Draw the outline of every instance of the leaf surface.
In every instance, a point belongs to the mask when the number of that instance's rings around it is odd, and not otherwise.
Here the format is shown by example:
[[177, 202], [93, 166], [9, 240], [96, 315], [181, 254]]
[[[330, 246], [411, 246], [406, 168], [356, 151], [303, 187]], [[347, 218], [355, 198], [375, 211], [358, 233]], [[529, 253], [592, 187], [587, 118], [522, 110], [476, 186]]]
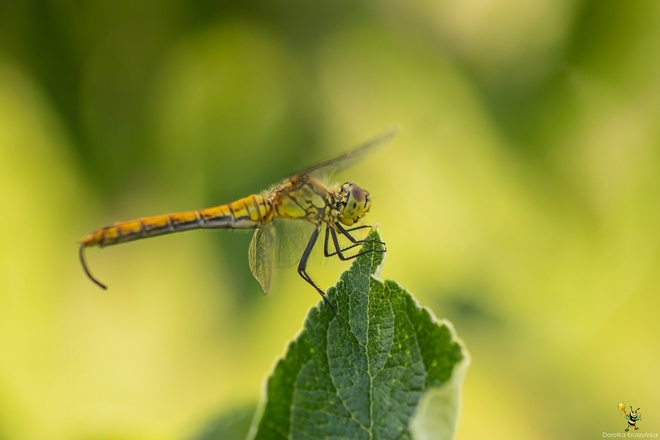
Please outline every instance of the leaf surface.
[[[349, 269], [327, 293], [342, 319], [338, 320], [329, 307], [322, 303], [310, 310], [302, 332], [290, 345], [284, 358], [279, 361], [268, 381], [266, 398], [252, 427], [250, 437], [257, 439], [303, 439], [312, 438], [349, 439], [453, 438], [459, 407], [460, 386], [468, 360], [466, 352], [455, 336], [450, 323], [436, 320], [428, 310], [420, 307], [408, 292], [395, 282], [377, 279], [385, 254], [381, 252], [370, 252], [356, 258]], [[364, 249], [382, 249], [382, 245], [376, 241], [364, 245]], [[375, 240], [381, 240], [375, 229], [369, 236]]]

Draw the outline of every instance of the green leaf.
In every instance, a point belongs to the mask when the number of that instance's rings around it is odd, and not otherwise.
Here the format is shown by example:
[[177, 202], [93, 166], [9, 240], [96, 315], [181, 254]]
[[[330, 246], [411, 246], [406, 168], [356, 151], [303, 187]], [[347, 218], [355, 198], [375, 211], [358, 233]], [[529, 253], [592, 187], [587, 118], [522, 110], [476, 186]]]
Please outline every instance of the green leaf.
[[[351, 267], [327, 293], [342, 319], [338, 320], [330, 308], [322, 302], [310, 311], [301, 334], [290, 345], [284, 359], [280, 360], [268, 381], [266, 398], [251, 429], [251, 437], [257, 439], [342, 438], [363, 439], [448, 439], [453, 438], [458, 415], [460, 386], [468, 361], [467, 354], [456, 338], [450, 323], [437, 321], [427, 309], [421, 308], [407, 291], [393, 281], [382, 281], [376, 278], [386, 255], [381, 252], [370, 252], [356, 258]], [[376, 241], [365, 244], [364, 249], [382, 249], [382, 245]], [[375, 240], [381, 240], [375, 229], [369, 236]]]

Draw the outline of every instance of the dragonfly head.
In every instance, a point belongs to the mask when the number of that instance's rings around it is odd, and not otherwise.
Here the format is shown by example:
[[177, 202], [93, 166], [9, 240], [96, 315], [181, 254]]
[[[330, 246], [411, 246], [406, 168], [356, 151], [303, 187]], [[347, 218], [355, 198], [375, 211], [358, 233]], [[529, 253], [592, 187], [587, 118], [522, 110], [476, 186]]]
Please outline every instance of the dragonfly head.
[[353, 183], [347, 182], [341, 186], [340, 194], [341, 198], [339, 204], [339, 221], [345, 225], [350, 226], [356, 223], [369, 211], [371, 203], [368, 191], [362, 189]]

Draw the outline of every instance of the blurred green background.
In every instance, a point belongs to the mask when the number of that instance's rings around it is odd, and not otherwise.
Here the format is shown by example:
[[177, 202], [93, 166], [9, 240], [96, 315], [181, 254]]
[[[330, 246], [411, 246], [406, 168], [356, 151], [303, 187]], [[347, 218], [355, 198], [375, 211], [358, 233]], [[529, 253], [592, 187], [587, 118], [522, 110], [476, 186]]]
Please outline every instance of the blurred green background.
[[[267, 374], [319, 297], [292, 269], [282, 271], [271, 296], [263, 297], [247, 266], [248, 233], [198, 231], [86, 252], [92, 272], [110, 287], [102, 292], [85, 277], [77, 260], [77, 240], [91, 230], [115, 221], [221, 204], [261, 190], [305, 166], [341, 153], [398, 123], [403, 128], [395, 140], [337, 178], [353, 180], [375, 195], [367, 223], [378, 223], [389, 250], [382, 277], [397, 280], [440, 317], [451, 320], [473, 357], [465, 383], [458, 438], [602, 438], [602, 432], [622, 432], [626, 424], [616, 404], [640, 406], [642, 431], [660, 432], [660, 299], [660, 3], [656, 1], [366, 1], [238, 1], [48, 2], [7, 0], [0, 6], [0, 439], [189, 439], [217, 416], [257, 402]], [[331, 284], [347, 264], [312, 265], [310, 271], [323, 287]]]

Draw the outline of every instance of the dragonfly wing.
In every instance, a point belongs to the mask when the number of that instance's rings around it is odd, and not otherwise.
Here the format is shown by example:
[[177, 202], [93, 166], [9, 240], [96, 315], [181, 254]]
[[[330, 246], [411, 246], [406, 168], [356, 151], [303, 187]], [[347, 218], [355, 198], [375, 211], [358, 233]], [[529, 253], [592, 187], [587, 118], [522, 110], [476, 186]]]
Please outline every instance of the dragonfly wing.
[[277, 245], [276, 230], [270, 225], [266, 225], [265, 227], [259, 228], [255, 231], [250, 242], [248, 254], [249, 260], [249, 266], [253, 275], [260, 285], [262, 291], [265, 295], [270, 291], [273, 267], [276, 260]]
[[[277, 219], [271, 223], [255, 231], [249, 246], [249, 264], [252, 274], [259, 283], [263, 292], [267, 294], [270, 290], [275, 268], [290, 267], [298, 264], [315, 227], [312, 223], [300, 220], [282, 219]], [[312, 260], [318, 260], [322, 253], [322, 244], [317, 243], [312, 254]]]
[[398, 133], [398, 127], [394, 127], [388, 131], [368, 141], [351, 151], [334, 158], [323, 161], [314, 165], [295, 175], [303, 175], [310, 174], [322, 178], [338, 172], [352, 165], [366, 153], [373, 151], [377, 147], [381, 146], [386, 142], [392, 139]]
[[302, 220], [282, 219], [278, 219], [272, 223], [272, 228], [276, 231], [275, 235], [277, 248], [275, 254], [275, 262], [278, 267], [290, 267], [298, 264], [302, 257], [303, 253], [316, 226], [309, 222]]

